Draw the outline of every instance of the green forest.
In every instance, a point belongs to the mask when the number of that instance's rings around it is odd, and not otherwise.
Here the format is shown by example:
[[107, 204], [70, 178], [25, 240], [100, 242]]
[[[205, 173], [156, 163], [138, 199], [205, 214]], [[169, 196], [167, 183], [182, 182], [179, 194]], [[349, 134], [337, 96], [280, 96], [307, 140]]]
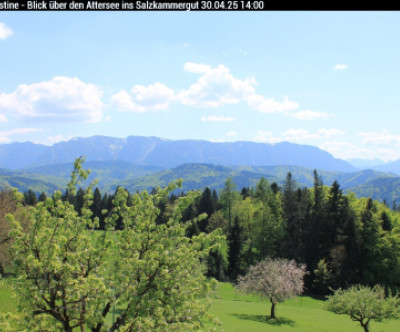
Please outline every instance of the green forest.
[[[352, 193], [345, 194], [336, 180], [329, 186], [324, 183], [316, 170], [313, 174], [313, 187], [301, 187], [289, 171], [283, 184], [279, 185], [262, 177], [251, 187], [238, 188], [232, 178], [227, 178], [222, 189], [206, 188], [198, 191], [184, 192], [180, 190], [181, 180], [162, 188], [154, 188], [150, 191], [130, 192], [119, 186], [113, 194], [101, 193], [95, 182], [84, 188], [79, 186], [90, 174], [83, 167], [83, 159], [77, 159], [68, 186], [64, 192], [57, 191], [52, 195], [42, 194], [38, 197], [32, 189], [22, 193], [4, 190], [0, 195], [0, 271], [5, 280], [10, 279], [17, 299], [16, 314], [3, 314], [2, 325], [5, 330], [38, 331], [133, 331], [198, 330], [205, 326], [218, 326], [218, 319], [208, 311], [213, 302], [211, 293], [222, 283], [229, 283], [234, 285], [264, 260], [288, 260], [304, 267], [300, 292], [321, 298], [336, 295], [352, 286], [367, 287], [369, 293], [379, 285], [383, 291], [379, 297], [395, 298], [400, 286], [400, 213], [394, 208], [370, 198], [358, 198]], [[395, 302], [396, 309], [385, 318], [395, 318], [399, 307]], [[330, 311], [344, 313], [332, 305]]]

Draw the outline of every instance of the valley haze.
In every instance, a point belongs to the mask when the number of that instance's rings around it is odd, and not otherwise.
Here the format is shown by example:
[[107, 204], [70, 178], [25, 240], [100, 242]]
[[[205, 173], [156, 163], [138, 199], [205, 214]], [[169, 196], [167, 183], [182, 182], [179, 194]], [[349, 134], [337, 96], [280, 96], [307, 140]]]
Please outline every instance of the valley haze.
[[149, 190], [158, 186], [163, 186], [179, 178], [183, 178], [183, 191], [203, 189], [207, 186], [218, 190], [222, 188], [226, 179], [231, 176], [239, 191], [242, 187], [252, 187], [262, 177], [282, 185], [287, 173], [291, 172], [298, 185], [311, 187], [313, 183], [313, 170], [317, 169], [326, 185], [331, 185], [336, 179], [345, 191], [354, 191], [357, 196], [370, 196], [379, 200], [393, 201], [400, 198], [400, 193], [396, 187], [400, 182], [399, 162], [380, 164], [373, 169], [360, 169], [343, 160], [334, 157], [327, 152], [314, 146], [302, 145], [286, 142], [272, 144], [249, 142], [213, 142], [202, 140], [172, 140], [156, 137], [131, 136], [124, 138], [101, 136], [95, 136], [84, 138], [75, 138], [49, 146], [29, 142], [4, 144], [0, 146], [0, 188], [15, 187], [22, 191], [31, 189], [38, 193], [43, 191], [49, 194], [57, 189], [64, 190], [75, 159], [80, 156], [86, 156], [84, 167], [92, 170], [89, 180], [99, 179], [98, 187], [111, 193], [118, 186], [122, 186], [131, 191]]

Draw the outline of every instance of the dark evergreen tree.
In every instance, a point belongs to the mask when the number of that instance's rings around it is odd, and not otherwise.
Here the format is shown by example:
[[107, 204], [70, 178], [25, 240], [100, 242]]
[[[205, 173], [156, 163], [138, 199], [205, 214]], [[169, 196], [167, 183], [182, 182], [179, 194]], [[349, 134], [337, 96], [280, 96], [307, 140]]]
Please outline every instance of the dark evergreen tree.
[[[314, 271], [317, 267], [318, 262], [324, 257], [321, 250], [323, 249], [324, 245], [321, 234], [324, 234], [323, 228], [325, 224], [324, 197], [324, 191], [322, 179], [318, 174], [316, 170], [314, 170], [313, 201], [310, 212], [309, 221], [306, 225], [303, 235], [303, 239], [305, 246], [305, 253], [304, 257], [307, 267], [310, 271]], [[306, 278], [306, 283], [308, 287], [312, 287], [308, 282], [312, 279], [313, 275], [311, 278]]]
[[206, 213], [208, 217], [199, 222], [199, 229], [201, 232], [205, 232], [208, 225], [208, 222], [209, 218], [215, 210], [216, 209], [210, 188], [206, 187], [203, 192], [198, 202], [197, 209], [197, 213], [199, 214]]
[[361, 282], [361, 269], [362, 249], [361, 245], [362, 245], [361, 235], [360, 231], [356, 225], [354, 212], [352, 212], [350, 217], [346, 226], [345, 235], [346, 233], [345, 245], [347, 252], [347, 256], [344, 262], [342, 268], [342, 283], [341, 287], [344, 287], [350, 284], [357, 284]]
[[328, 257], [330, 270], [332, 271], [332, 287], [335, 289], [342, 285], [342, 267], [344, 262], [347, 257], [347, 252], [345, 244], [347, 236], [345, 232], [347, 224], [349, 221], [350, 215], [347, 198], [343, 194], [336, 180], [331, 186], [329, 195], [326, 204], [326, 213], [325, 224], [322, 228], [322, 241], [321, 252], [324, 257]]
[[[299, 203], [299, 198], [297, 190], [297, 186], [296, 182], [293, 178], [291, 172], [289, 172], [286, 177], [285, 182], [283, 186], [282, 201], [283, 217], [286, 223], [286, 232], [284, 240], [282, 242], [282, 254], [289, 259], [294, 259], [297, 261], [301, 261], [300, 257], [301, 243], [301, 226]], [[301, 195], [301, 189], [300, 191], [300, 197]]]
[[212, 192], [213, 205], [215, 206], [215, 210], [219, 210], [221, 208], [219, 202], [219, 197], [217, 191], [214, 189]]
[[236, 215], [235, 219], [228, 242], [230, 243], [228, 261], [228, 269], [227, 274], [230, 279], [235, 281], [237, 279], [238, 275], [242, 273], [241, 266], [241, 261], [242, 239], [241, 234], [242, 230], [239, 223], [239, 219]]
[[376, 274], [376, 265], [377, 261], [376, 252], [377, 245], [379, 238], [379, 225], [374, 215], [376, 212], [376, 208], [373, 200], [369, 198], [365, 207], [361, 214], [362, 232], [362, 254], [361, 258], [362, 280], [365, 283], [369, 285], [373, 285], [377, 282], [375, 274]]
[[274, 182], [271, 184], [271, 188], [274, 194], [277, 194], [281, 189], [276, 182]]
[[25, 204], [29, 205], [31, 206], [36, 205], [37, 201], [37, 197], [33, 190], [30, 189], [24, 193], [24, 198]]
[[390, 232], [393, 228], [391, 217], [384, 211], [383, 210], [380, 217], [382, 224], [382, 228], [385, 232], [386, 231]]
[[44, 202], [46, 200], [47, 196], [45, 192], [42, 192], [39, 196], [38, 201], [40, 202]]
[[103, 210], [110, 211], [109, 208], [108, 204], [109, 202], [109, 198], [107, 193], [105, 193], [101, 200], [100, 205], [99, 224], [99, 228], [100, 230], [104, 230], [105, 228], [105, 222], [104, 222], [106, 215], [103, 214]]
[[102, 198], [100, 190], [98, 187], [96, 187], [93, 193], [93, 202], [90, 208], [93, 214], [93, 217], [98, 217], [100, 221], [102, 216], [101, 214], [101, 210], [102, 208], [101, 204]]
[[230, 177], [226, 180], [224, 187], [221, 191], [220, 197], [221, 205], [222, 205], [225, 216], [228, 222], [228, 231], [227, 236], [229, 237], [231, 231], [233, 219], [233, 208], [236, 200], [239, 194], [235, 191], [236, 185]]
[[218, 251], [211, 251], [207, 259], [207, 276], [210, 277], [214, 278], [220, 281], [224, 281], [226, 278], [225, 274], [226, 268], [226, 262], [224, 259], [222, 254]]
[[240, 193], [240, 196], [241, 194], [243, 200], [244, 200], [248, 197], [250, 197], [250, 188], [248, 187], [243, 187]]
[[75, 205], [76, 203], [76, 210], [81, 216], [81, 211], [85, 203], [85, 197], [84, 199], [85, 193], [85, 191], [81, 188], [79, 188], [76, 194]]

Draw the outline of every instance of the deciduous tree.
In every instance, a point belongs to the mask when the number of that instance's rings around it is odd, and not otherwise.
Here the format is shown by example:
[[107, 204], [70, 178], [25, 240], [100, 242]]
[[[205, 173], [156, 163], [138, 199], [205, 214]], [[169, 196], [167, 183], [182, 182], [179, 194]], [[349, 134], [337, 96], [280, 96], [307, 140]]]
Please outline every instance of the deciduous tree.
[[251, 266], [249, 271], [245, 276], [239, 277], [237, 288], [243, 292], [256, 294], [268, 299], [271, 303], [271, 308], [270, 317], [275, 319], [275, 310], [276, 304], [301, 294], [303, 290], [304, 281], [303, 280], [306, 273], [306, 269], [305, 265], [298, 265], [294, 260], [265, 258], [266, 259], [253, 266]]
[[[108, 331], [196, 330], [207, 315], [209, 300], [208, 295], [215, 283], [204, 276], [203, 262], [219, 237], [218, 231], [189, 238], [185, 236], [187, 224], [180, 223], [182, 212], [194, 199], [195, 193], [180, 198], [167, 224], [157, 225], [158, 203], [181, 183], [177, 182], [151, 195], [146, 192], [132, 196], [133, 205], [128, 207], [128, 192], [119, 187], [113, 200], [113, 206], [105, 220], [105, 231], [94, 231], [98, 226], [98, 218], [92, 219], [90, 207], [93, 197], [92, 185], [85, 190], [84, 201], [80, 216], [68, 200], [63, 200], [60, 191], [33, 207], [32, 231], [28, 233], [22, 231], [21, 223], [16, 216], [8, 215], [8, 220], [13, 224], [14, 248], [16, 256], [14, 261], [19, 278], [16, 289], [20, 314], [18, 320], [2, 322], [5, 324], [14, 324], [13, 329], [21, 331], [58, 331], [89, 330], [93, 332]], [[68, 190], [71, 195], [76, 195], [76, 186], [80, 179], [87, 179], [88, 173], [81, 167], [82, 159], [77, 159]], [[114, 229], [118, 219], [124, 224], [121, 230]]]
[[359, 285], [356, 285], [346, 290], [339, 289], [331, 296], [329, 298], [325, 305], [326, 310], [339, 314], [349, 315], [352, 320], [359, 322], [365, 332], [369, 332], [369, 322], [374, 321], [381, 322], [386, 320], [399, 318], [400, 298], [391, 296], [387, 297], [386, 298], [384, 289], [378, 285], [373, 288]]

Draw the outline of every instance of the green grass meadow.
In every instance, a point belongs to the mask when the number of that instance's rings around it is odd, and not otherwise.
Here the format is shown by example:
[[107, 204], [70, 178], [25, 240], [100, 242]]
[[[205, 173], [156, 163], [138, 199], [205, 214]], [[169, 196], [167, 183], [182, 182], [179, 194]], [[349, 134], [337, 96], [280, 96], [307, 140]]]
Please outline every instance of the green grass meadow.
[[[263, 332], [267, 331], [296, 332], [336, 332], [363, 331], [358, 322], [352, 322], [348, 316], [337, 315], [323, 310], [323, 301], [306, 296], [298, 297], [277, 305], [276, 312], [277, 320], [269, 320], [270, 304], [255, 296], [241, 294], [236, 292], [233, 286], [227, 283], [220, 283], [212, 305], [210, 309], [211, 313], [220, 320], [221, 324], [216, 330], [222, 332]], [[0, 313], [12, 312], [16, 312], [16, 303], [12, 296], [13, 292], [10, 286], [4, 280], [0, 282]], [[400, 320], [383, 323], [370, 322], [371, 332], [393, 332], [400, 331]], [[203, 331], [208, 331], [211, 325], [205, 325]]]
[[[260, 298], [254, 296], [244, 295], [237, 293], [231, 284], [224, 283], [220, 283], [218, 289], [217, 293], [210, 310], [214, 316], [218, 317], [221, 322], [221, 326], [217, 328], [217, 331], [235, 332], [283, 331], [294, 332], [308, 332], [312, 331], [323, 332], [334, 332], [363, 331], [358, 322], [354, 322], [347, 316], [334, 314], [323, 310], [323, 301], [306, 296], [298, 297], [277, 305], [276, 310], [276, 320], [269, 320], [270, 306], [269, 302], [260, 300]], [[371, 332], [391, 332], [400, 331], [400, 320], [383, 323], [370, 323]]]

